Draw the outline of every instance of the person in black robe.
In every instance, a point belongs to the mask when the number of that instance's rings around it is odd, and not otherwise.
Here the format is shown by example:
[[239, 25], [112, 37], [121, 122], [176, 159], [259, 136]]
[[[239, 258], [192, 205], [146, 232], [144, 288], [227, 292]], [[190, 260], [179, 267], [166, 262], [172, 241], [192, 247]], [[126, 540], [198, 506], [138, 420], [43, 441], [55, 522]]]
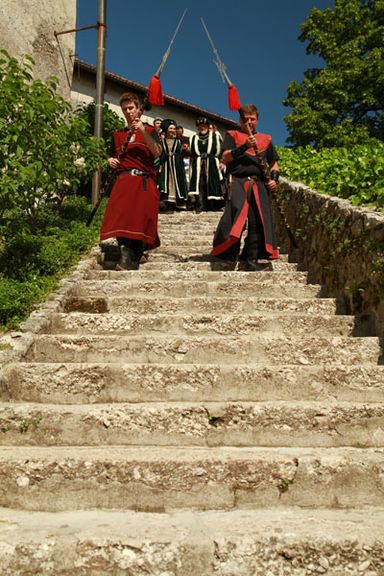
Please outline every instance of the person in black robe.
[[162, 201], [161, 209], [172, 210], [182, 210], [186, 209], [187, 192], [187, 185], [184, 167], [182, 143], [180, 139], [176, 138], [176, 124], [174, 120], [170, 119], [164, 119], [161, 124], [161, 129], [164, 136], [161, 140], [162, 151], [158, 182]]
[[198, 129], [197, 133], [190, 138], [190, 167], [189, 198], [195, 205], [197, 212], [218, 209], [222, 207], [223, 203], [223, 186], [222, 188], [223, 175], [220, 169], [220, 157], [222, 150], [222, 139], [219, 133], [210, 129], [211, 122], [205, 117], [201, 117], [196, 120], [196, 125]]

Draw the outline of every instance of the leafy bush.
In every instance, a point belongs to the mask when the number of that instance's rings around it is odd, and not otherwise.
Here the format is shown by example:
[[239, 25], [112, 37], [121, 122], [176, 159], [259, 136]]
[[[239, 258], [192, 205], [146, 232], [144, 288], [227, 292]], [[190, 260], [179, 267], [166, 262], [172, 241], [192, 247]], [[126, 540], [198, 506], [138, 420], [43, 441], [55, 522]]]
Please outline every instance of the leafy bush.
[[25, 318], [32, 308], [32, 303], [42, 300], [47, 293], [54, 288], [55, 280], [51, 278], [41, 278], [31, 279], [27, 281], [20, 281], [6, 278], [0, 275], [0, 326], [11, 328], [16, 326], [21, 320]]
[[356, 145], [351, 147], [329, 148], [318, 151], [310, 146], [293, 150], [288, 148], [279, 148], [280, 162], [283, 175], [291, 180], [299, 181], [318, 191], [350, 200], [352, 204], [357, 205], [367, 204], [384, 208], [384, 142], [371, 140], [366, 144]]
[[[12, 57], [5, 50], [0, 50], [0, 281], [0, 329], [16, 326], [47, 294], [57, 286], [58, 280], [96, 240], [102, 214], [102, 208], [92, 227], [87, 228], [85, 224], [92, 208], [85, 198], [75, 194], [89, 183], [95, 170], [106, 165], [104, 141], [95, 139], [86, 109], [73, 112], [69, 104], [57, 93], [57, 80], [52, 78], [45, 82], [32, 79], [33, 59], [24, 55], [20, 61]], [[107, 126], [120, 126], [120, 120], [116, 114], [107, 112]]]
[[45, 82], [32, 79], [31, 71], [34, 61], [27, 55], [20, 61], [12, 57], [5, 50], [0, 50], [0, 169], [1, 173], [0, 196], [0, 224], [7, 227], [7, 233], [12, 233], [8, 224], [10, 218], [14, 218], [14, 210], [21, 214], [26, 225], [33, 232], [38, 230], [40, 214], [47, 203], [61, 205], [66, 197], [74, 193], [81, 183], [90, 179], [92, 175], [104, 159], [104, 143], [91, 135], [89, 123], [85, 117], [73, 114], [69, 105], [57, 92], [57, 82], [53, 77]]

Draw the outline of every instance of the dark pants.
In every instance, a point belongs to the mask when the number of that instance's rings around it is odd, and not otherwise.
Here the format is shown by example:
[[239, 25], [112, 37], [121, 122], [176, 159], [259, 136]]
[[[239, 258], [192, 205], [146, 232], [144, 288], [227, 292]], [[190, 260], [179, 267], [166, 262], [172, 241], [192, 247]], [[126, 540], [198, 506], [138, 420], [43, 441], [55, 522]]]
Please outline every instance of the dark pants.
[[[266, 258], [264, 246], [265, 244], [263, 226], [259, 212], [256, 203], [254, 195], [251, 194], [247, 223], [247, 236], [245, 239], [243, 250], [239, 258], [241, 260], [256, 260], [260, 258]], [[218, 256], [220, 258], [232, 261], [236, 261], [239, 255], [240, 249], [240, 240], [234, 244], [226, 251]]]
[[125, 246], [131, 250], [133, 259], [137, 262], [140, 262], [140, 260], [143, 255], [144, 249], [144, 244], [141, 240], [133, 239], [122, 237], [116, 237], [119, 246]]

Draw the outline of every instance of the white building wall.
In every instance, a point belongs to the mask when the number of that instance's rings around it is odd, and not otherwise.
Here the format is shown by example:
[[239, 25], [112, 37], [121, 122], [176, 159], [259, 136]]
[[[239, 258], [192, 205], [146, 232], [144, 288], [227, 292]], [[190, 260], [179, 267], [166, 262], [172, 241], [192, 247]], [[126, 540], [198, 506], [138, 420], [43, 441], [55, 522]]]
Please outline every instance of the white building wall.
[[[61, 94], [68, 99], [71, 91], [69, 83], [72, 79], [73, 58], [75, 47], [75, 33], [60, 35], [56, 41], [54, 32], [76, 28], [76, 0], [0, 0], [0, 47], [6, 50], [13, 56], [17, 57], [23, 53], [31, 55], [34, 59], [36, 64], [33, 71], [34, 77], [44, 80], [51, 76], [56, 76], [59, 81]], [[59, 50], [58, 40], [64, 56], [64, 62]]]

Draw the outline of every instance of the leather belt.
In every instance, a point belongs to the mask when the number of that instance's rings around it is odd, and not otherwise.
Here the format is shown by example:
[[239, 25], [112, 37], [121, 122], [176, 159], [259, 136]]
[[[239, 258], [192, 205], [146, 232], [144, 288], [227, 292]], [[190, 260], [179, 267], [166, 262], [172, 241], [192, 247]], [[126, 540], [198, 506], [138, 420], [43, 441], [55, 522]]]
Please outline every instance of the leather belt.
[[124, 170], [120, 172], [119, 171], [119, 176], [123, 174], [129, 174], [135, 176], [141, 176], [143, 181], [143, 190], [147, 190], [147, 186], [146, 183], [148, 178], [152, 177], [151, 174], [142, 171], [134, 168], [132, 169]]

